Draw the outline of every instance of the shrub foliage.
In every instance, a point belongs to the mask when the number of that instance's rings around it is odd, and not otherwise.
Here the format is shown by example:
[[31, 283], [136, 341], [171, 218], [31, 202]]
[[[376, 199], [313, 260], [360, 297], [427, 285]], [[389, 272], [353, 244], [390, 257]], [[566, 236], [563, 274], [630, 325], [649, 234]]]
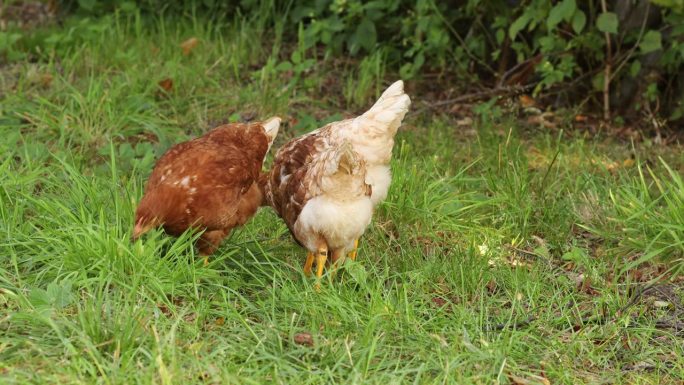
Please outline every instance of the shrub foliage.
[[[63, 7], [71, 12], [92, 14], [111, 12], [118, 9], [147, 13], [206, 14], [219, 18], [244, 17], [261, 22], [266, 30], [282, 31], [286, 39], [297, 40], [303, 49], [323, 54], [360, 56], [381, 51], [388, 63], [403, 79], [419, 78], [427, 74], [447, 75], [468, 86], [508, 87], [523, 86], [559, 105], [588, 104], [604, 109], [606, 119], [610, 113], [628, 118], [645, 118], [658, 124], [681, 121], [684, 113], [684, 0], [631, 1], [627, 0], [471, 0], [449, 1], [425, 0], [317, 0], [225, 1], [169, 2], [158, 0], [72, 0]], [[16, 43], [17, 36], [1, 32], [0, 49]]]

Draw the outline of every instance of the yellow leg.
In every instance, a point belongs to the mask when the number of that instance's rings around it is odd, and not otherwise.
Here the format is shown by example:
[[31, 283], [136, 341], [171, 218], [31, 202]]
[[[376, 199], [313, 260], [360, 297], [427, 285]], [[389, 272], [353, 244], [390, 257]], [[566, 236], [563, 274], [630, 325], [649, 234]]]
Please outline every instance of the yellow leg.
[[304, 265], [304, 273], [306, 276], [310, 276], [311, 274], [312, 265], [314, 261], [314, 255], [313, 253], [309, 251], [307, 255], [307, 257], [306, 261]]
[[316, 265], [317, 271], [316, 273], [317, 281], [314, 287], [316, 291], [320, 291], [320, 282], [325, 264], [327, 259], [327, 246], [323, 246], [318, 249], [316, 256]]
[[354, 242], [354, 249], [348, 253], [349, 258], [353, 261], [356, 261], [358, 246], [359, 242], [357, 238]]
[[209, 262], [209, 256], [204, 256], [203, 259], [203, 266], [208, 266]]

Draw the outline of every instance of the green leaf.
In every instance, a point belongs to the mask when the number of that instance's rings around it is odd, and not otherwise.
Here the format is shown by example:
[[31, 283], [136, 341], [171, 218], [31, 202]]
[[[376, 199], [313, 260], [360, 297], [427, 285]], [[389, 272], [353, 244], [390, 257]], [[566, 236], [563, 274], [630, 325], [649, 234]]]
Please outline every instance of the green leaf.
[[351, 276], [353, 281], [361, 285], [366, 285], [368, 273], [363, 265], [364, 264], [356, 263], [353, 261], [345, 259], [345, 266], [347, 271]]
[[577, 10], [573, 16], [572, 21], [572, 26], [573, 30], [576, 34], [580, 34], [583, 30], [586, 25], [586, 16], [584, 12], [580, 10]]
[[50, 302], [54, 308], [60, 309], [66, 307], [72, 302], [73, 298], [71, 291], [71, 286], [72, 286], [70, 282], [64, 282], [60, 285], [56, 283], [50, 283], [47, 288], [47, 292]]
[[528, 13], [524, 13], [514, 21], [509, 28], [509, 36], [511, 40], [514, 40], [518, 33], [526, 27], [532, 17]]
[[569, 251], [563, 254], [561, 258], [564, 260], [574, 262], [579, 265], [583, 265], [583, 264], [588, 258], [586, 251], [580, 248], [576, 247], [572, 247]]
[[662, 49], [662, 37], [660, 32], [656, 30], [649, 30], [643, 37], [641, 41], [639, 46], [642, 53], [645, 54], [661, 49]]
[[399, 71], [400, 77], [400, 78], [405, 79], [411, 79], [414, 75], [413, 71], [412, 70], [412, 63], [406, 63], [401, 66]]
[[37, 308], [42, 307], [50, 307], [50, 298], [46, 290], [38, 288], [33, 288], [29, 293], [29, 298], [28, 296], [29, 303], [33, 306]]
[[495, 34], [496, 41], [500, 46], [503, 42], [505, 37], [505, 31], [502, 29], [497, 29], [496, 33]]
[[230, 115], [229, 120], [230, 124], [231, 123], [239, 122], [241, 119], [241, 115], [237, 112]]
[[421, 52], [417, 54], [414, 60], [413, 67], [414, 71], [418, 71], [423, 65], [425, 61], [425, 57], [423, 53], [424, 52]]
[[575, 0], [563, 0], [552, 8], [547, 19], [547, 28], [552, 31], [562, 20], [570, 21], [576, 9], [576, 5]]
[[287, 71], [292, 70], [293, 66], [291, 62], [287, 61], [284, 61], [280, 63], [275, 67], [275, 70], [279, 72], [283, 72]]
[[656, 4], [664, 8], [670, 8], [674, 10], [679, 13], [680, 13], [684, 12], [684, 0], [651, 0], [651, 2]]
[[94, 8], [96, 4], [96, 0], [78, 0], [78, 3], [80, 7], [88, 11], [92, 11]]
[[374, 23], [368, 18], [364, 18], [361, 22], [357, 28], [356, 33], [356, 42], [362, 47], [368, 51], [372, 50], [376, 43], [377, 37], [376, 29]]
[[297, 64], [301, 62], [302, 60], [302, 56], [299, 50], [296, 50], [292, 52], [291, 57], [292, 63]]
[[539, 246], [533, 250], [533, 253], [541, 256], [545, 258], [550, 258], [550, 252], [547, 246], [543, 245], [541, 245]]
[[311, 68], [315, 65], [316, 61], [313, 59], [307, 59], [302, 62], [295, 65], [293, 69], [295, 73], [299, 74]]
[[640, 61], [636, 60], [632, 62], [632, 63], [630, 66], [630, 71], [629, 69], [630, 75], [634, 78], [636, 78], [638, 75], [641, 69], [641, 65]]
[[616, 14], [611, 12], [605, 12], [601, 13], [597, 19], [596, 24], [597, 28], [602, 32], [616, 34], [618, 29], [618, 18]]
[[18, 33], [0, 32], [0, 49], [4, 50], [8, 49], [18, 41], [21, 39], [22, 35]]
[[593, 77], [592, 78], [592, 86], [595, 91], [601, 91], [603, 90], [604, 82], [604, 72], [600, 72]]
[[132, 1], [125, 1], [127, 2], [122, 2], [119, 7], [120, 10], [126, 13], [132, 13], [138, 10], [136, 3]]

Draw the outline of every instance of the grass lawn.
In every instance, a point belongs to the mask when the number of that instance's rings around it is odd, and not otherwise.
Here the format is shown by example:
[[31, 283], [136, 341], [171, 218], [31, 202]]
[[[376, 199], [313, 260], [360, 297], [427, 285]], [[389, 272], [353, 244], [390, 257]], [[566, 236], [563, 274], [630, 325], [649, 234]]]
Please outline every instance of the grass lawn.
[[[361, 242], [359, 258], [346, 264], [334, 281], [326, 279], [319, 294], [302, 272], [305, 253], [291, 239], [284, 224], [267, 207], [226, 241], [206, 267], [192, 248], [192, 235], [174, 239], [158, 231], [133, 244], [129, 240], [134, 210], [155, 159], [172, 144], [205, 132], [221, 122], [281, 116], [287, 121], [274, 147], [327, 121], [362, 112], [394, 77], [386, 69], [380, 54], [357, 61], [315, 57], [296, 45], [280, 45], [280, 35], [262, 31], [258, 20], [229, 22], [224, 26], [193, 19], [151, 20], [125, 16], [69, 21], [63, 26], [23, 34], [20, 43], [41, 47], [23, 59], [21, 45], [12, 54], [19, 55], [0, 69], [0, 384], [50, 383], [161, 384], [277, 383], [290, 384], [510, 383], [515, 384], [642, 383], [681, 383], [684, 379], [684, 283], [679, 272], [684, 266], [684, 153], [681, 145], [660, 146], [647, 141], [631, 142], [572, 130], [570, 118], [553, 130], [526, 124], [505, 108], [487, 104], [476, 107], [472, 123], [445, 114], [422, 112], [408, 115], [395, 143], [392, 189]], [[199, 41], [184, 54], [180, 44], [193, 36]], [[420, 95], [412, 95], [414, 112], [423, 107]]]

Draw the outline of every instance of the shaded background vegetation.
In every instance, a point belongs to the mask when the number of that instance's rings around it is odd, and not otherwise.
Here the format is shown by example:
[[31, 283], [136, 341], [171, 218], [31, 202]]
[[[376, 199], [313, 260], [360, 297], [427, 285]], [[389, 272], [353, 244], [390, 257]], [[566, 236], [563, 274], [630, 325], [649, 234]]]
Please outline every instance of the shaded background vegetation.
[[[427, 99], [448, 100], [452, 87], [481, 99], [498, 93], [481, 93], [482, 89], [493, 90], [506, 95], [530, 94], [545, 107], [578, 107], [616, 125], [641, 123], [641, 127], [658, 132], [664, 126], [676, 127], [684, 115], [684, 2], [680, 0], [637, 1], [625, 0], [578, 1], [574, 0], [509, 0], [415, 1], [397, 0], [217, 1], [213, 0], [168, 2], [156, 0], [130, 1], [79, 0], [49, 3], [47, 12], [58, 14], [101, 15], [114, 12], [152, 14], [204, 14], [218, 20], [240, 23], [243, 18], [258, 22], [263, 32], [275, 42], [285, 40], [299, 43], [295, 52], [282, 51], [276, 71], [305, 74], [317, 60], [333, 57], [367, 58], [366, 64], [381, 63], [390, 71], [405, 79], [421, 80]], [[1, 32], [0, 47], [2, 60], [16, 60], [30, 51], [39, 55], [48, 55], [65, 40], [78, 39], [81, 31], [65, 36], [49, 36], [27, 39], [16, 33]], [[4, 12], [11, 13], [11, 3]]]

